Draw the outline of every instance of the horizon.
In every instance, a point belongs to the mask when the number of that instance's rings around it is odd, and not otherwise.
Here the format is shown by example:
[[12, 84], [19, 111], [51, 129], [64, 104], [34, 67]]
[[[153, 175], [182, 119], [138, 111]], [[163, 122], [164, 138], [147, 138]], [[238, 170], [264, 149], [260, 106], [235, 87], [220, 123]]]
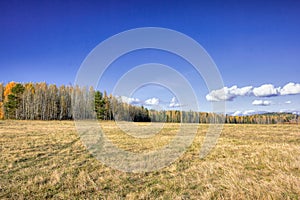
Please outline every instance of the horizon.
[[[59, 88], [63, 86], [64, 87], [70, 87], [74, 89], [74, 88], [78, 87], [85, 90], [85, 87], [88, 91], [92, 88], [94, 92], [100, 92], [103, 98], [104, 93], [105, 94], [109, 97], [112, 95], [113, 99], [111, 99], [111, 102], [113, 102], [115, 98], [118, 102], [133, 106], [133, 107], [140, 108], [144, 108], [150, 111], [156, 111], [160, 112], [162, 111], [166, 112], [171, 111], [179, 111], [180, 113], [184, 112], [189, 113], [189, 112], [202, 114], [200, 113], [206, 113], [215, 114], [221, 116], [235, 116], [244, 117], [260, 115], [267, 115], [290, 114], [298, 116], [300, 116], [300, 112], [294, 111], [284, 111], [276, 112], [260, 111], [256, 111], [252, 110], [245, 112], [238, 112], [240, 111], [232, 112], [213, 112], [215, 111], [210, 112], [199, 110], [198, 111], [194, 110], [185, 110], [179, 109], [183, 106], [176, 106], [177, 103], [174, 96], [170, 104], [174, 105], [172, 106], [168, 106], [169, 102], [164, 102], [162, 103], [167, 105], [165, 106], [159, 106], [153, 107], [149, 106], [149, 103], [145, 102], [141, 102], [139, 99], [129, 98], [125, 96], [115, 96], [106, 92], [107, 91], [100, 91], [92, 87], [84, 86], [82, 87], [78, 85], [74, 85], [70, 84], [66, 85], [62, 84], [63, 85], [58, 85], [50, 83], [51, 84], [44, 82], [20, 82], [12, 81], [8, 83], [0, 83], [0, 87], [1, 85], [5, 87], [7, 87], [5, 86], [12, 83], [16, 84], [20, 84], [26, 87], [27, 84], [33, 84], [35, 88], [35, 86], [41, 84], [46, 84], [49, 90], [49, 86], [54, 86], [58, 89], [57, 91], [57, 95], [59, 95]], [[96, 98], [96, 95], [93, 97]]]

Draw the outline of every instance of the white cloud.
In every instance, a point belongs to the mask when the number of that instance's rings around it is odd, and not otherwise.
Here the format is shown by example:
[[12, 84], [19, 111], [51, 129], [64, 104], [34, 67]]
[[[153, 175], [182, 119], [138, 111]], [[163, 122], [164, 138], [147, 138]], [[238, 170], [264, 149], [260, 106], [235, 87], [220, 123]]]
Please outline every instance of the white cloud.
[[293, 102], [289, 101], [285, 101], [285, 104], [291, 104]]
[[259, 106], [267, 106], [271, 105], [271, 101], [265, 100], [254, 100], [252, 103], [252, 105]]
[[243, 112], [243, 115], [250, 115], [255, 114], [258, 112], [254, 110], [247, 110]]
[[261, 114], [266, 113], [266, 111], [262, 111], [250, 110], [247, 110], [243, 111], [237, 111], [230, 115], [235, 116], [245, 116], [250, 115]]
[[291, 82], [287, 84], [280, 90], [280, 94], [283, 95], [299, 94], [300, 94], [300, 84], [296, 84]]
[[283, 113], [290, 113], [300, 115], [300, 111], [298, 110], [284, 109], [280, 109], [280, 111], [278, 112]]
[[235, 98], [239, 96], [248, 96], [265, 97], [269, 97], [283, 95], [287, 95], [300, 94], [300, 84], [298, 83], [293, 83], [291, 82], [287, 84], [282, 88], [280, 87], [275, 87], [274, 85], [270, 84], [264, 84], [258, 87], [248, 86], [240, 88], [239, 88], [235, 85], [229, 88], [225, 87], [221, 89], [215, 90], [213, 90], [208, 94], [206, 96], [207, 101], [231, 101]]
[[235, 85], [229, 88], [227, 87], [222, 88], [224, 89], [215, 90], [211, 91], [207, 96], [206, 94], [206, 99], [209, 101], [230, 101], [237, 97], [238, 96], [242, 96], [249, 95], [251, 94], [252, 86], [248, 86], [241, 88], [239, 88]]
[[170, 102], [169, 107], [180, 107], [181, 106], [178, 102], [175, 97], [173, 97]]
[[217, 90], [214, 90], [210, 92], [210, 93], [206, 95], [206, 99], [209, 101], [225, 101], [232, 100], [233, 98], [233, 96], [226, 94], [226, 91], [228, 91], [228, 89], [226, 86], [225, 88]]
[[267, 97], [276, 96], [280, 94], [280, 86], [279, 88], [275, 88], [274, 85], [270, 84], [265, 84], [253, 89], [253, 94], [258, 97]]
[[127, 96], [122, 96], [118, 98], [122, 101], [120, 102], [131, 104], [137, 104], [141, 102], [140, 99], [136, 98], [126, 97]]
[[159, 103], [159, 99], [154, 97], [153, 98], [147, 99], [145, 102], [146, 105], [158, 105]]
[[231, 86], [231, 93], [236, 95], [237, 96], [242, 96], [249, 95], [253, 92], [252, 91], [253, 86], [248, 86], [240, 88], [237, 88], [237, 86], [233, 86], [232, 88]]
[[236, 116], [241, 116], [242, 114], [242, 112], [240, 111], [236, 111], [231, 115]]
[[258, 112], [254, 110], [246, 110], [244, 111], [236, 111], [231, 115], [236, 116], [242, 116], [255, 114]]

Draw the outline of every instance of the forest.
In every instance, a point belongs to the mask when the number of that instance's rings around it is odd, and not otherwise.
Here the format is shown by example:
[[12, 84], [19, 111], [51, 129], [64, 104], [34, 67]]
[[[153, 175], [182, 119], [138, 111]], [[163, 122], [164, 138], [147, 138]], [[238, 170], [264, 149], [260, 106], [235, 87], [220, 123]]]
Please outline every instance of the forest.
[[293, 123], [299, 123], [300, 119], [299, 115], [288, 113], [270, 113], [245, 116], [240, 116], [222, 115], [214, 113], [173, 110], [156, 110], [148, 109], [143, 106], [135, 106], [121, 101], [121, 99], [105, 92], [97, 91], [92, 87], [67, 86], [63, 85], [58, 87], [54, 84], [48, 84], [44, 82], [40, 83], [22, 83], [10, 82], [5, 85], [0, 82], [0, 119], [36, 120], [61, 120], [84, 119], [117, 120], [140, 122], [175, 122], [198, 123], [209, 123], [262, 124]]

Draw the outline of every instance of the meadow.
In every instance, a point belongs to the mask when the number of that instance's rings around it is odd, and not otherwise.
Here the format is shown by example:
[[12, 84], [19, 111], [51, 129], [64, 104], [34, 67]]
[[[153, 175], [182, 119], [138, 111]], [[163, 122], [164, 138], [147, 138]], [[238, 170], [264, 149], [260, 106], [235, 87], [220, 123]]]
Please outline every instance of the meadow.
[[[123, 172], [109, 167], [100, 162], [89, 153], [78, 135], [73, 121], [38, 121], [4, 120], [0, 122], [0, 199], [43, 199], [47, 198], [60, 199], [300, 199], [300, 124], [290, 124], [259, 125], [251, 124], [225, 124], [217, 144], [207, 157], [200, 159], [199, 153], [208, 125], [202, 124], [191, 124], [191, 126], [199, 126], [196, 136], [192, 144], [183, 155], [170, 165], [159, 170], [151, 172], [135, 173]], [[128, 151], [137, 152], [156, 149], [168, 143], [178, 128], [178, 124], [167, 123], [155, 139], [151, 138], [133, 138], [121, 132], [113, 122], [102, 122], [101, 126], [109, 133], [109, 138], [120, 147]], [[140, 126], [147, 128], [147, 123], [140, 123]]]

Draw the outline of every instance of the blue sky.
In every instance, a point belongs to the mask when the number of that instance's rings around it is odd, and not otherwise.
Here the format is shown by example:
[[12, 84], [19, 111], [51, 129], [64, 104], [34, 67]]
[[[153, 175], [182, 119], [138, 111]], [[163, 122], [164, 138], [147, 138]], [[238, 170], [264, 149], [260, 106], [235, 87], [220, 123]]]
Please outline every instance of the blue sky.
[[[222, 76], [225, 86], [231, 89], [227, 96], [227, 112], [269, 111], [300, 110], [299, 78], [300, 70], [300, 1], [177, 1], [25, 1], [0, 1], [0, 82], [6, 83], [10, 81], [25, 82], [31, 81], [36, 82], [44, 81], [48, 83], [65, 84], [73, 84], [78, 70], [85, 57], [102, 41], [120, 32], [139, 27], [162, 27], [172, 29], [183, 33], [194, 39], [204, 47], [216, 64]], [[130, 54], [117, 60], [107, 73], [99, 87], [110, 91], [116, 80], [133, 66], [147, 62], [159, 62], [172, 66], [181, 73], [187, 76], [196, 91], [201, 111], [210, 111], [210, 102], [207, 98], [208, 92], [203, 81], [184, 61], [166, 53], [157, 51], [143, 51]], [[134, 93], [133, 97], [144, 103], [150, 99], [157, 98], [161, 104], [168, 105], [174, 95], [163, 88], [155, 86], [143, 87]], [[270, 92], [271, 87], [264, 87], [265, 84], [271, 84], [274, 88], [275, 93], [263, 95], [253, 92], [254, 88], [266, 89]], [[241, 95], [239, 89], [248, 86], [252, 86], [248, 93]], [[286, 87], [290, 90], [286, 93], [281, 89], [289, 83], [295, 83]], [[237, 89], [231, 87], [236, 85]]]

